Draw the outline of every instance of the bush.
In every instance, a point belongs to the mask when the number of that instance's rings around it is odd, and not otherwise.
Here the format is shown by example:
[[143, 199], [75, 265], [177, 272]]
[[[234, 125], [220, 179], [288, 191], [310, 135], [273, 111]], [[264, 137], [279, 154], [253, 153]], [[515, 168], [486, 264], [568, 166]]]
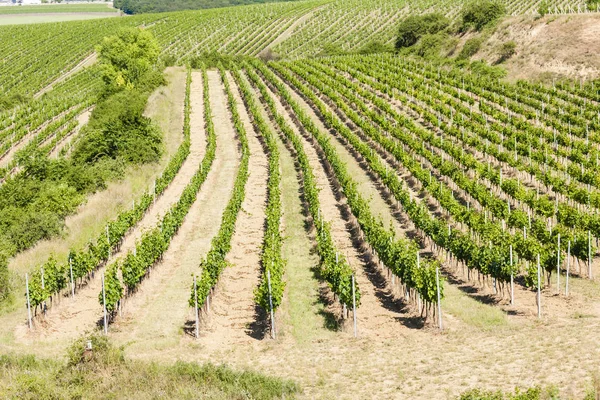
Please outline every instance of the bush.
[[437, 34], [426, 34], [419, 40], [418, 44], [415, 48], [416, 54], [422, 57], [427, 58], [434, 58], [439, 56], [442, 48], [446, 39], [446, 35], [439, 33]]
[[483, 38], [478, 36], [470, 39], [466, 41], [459, 55], [458, 54], [458, 59], [462, 60], [466, 60], [470, 58], [477, 53], [480, 49], [483, 42]]
[[493, 79], [500, 79], [506, 77], [507, 73], [506, 70], [499, 66], [492, 66], [488, 65], [485, 61], [475, 61], [470, 64], [470, 70], [474, 73], [480, 75], [484, 75]]
[[449, 20], [441, 14], [437, 13], [433, 13], [417, 16], [410, 16], [402, 21], [399, 26], [398, 37], [396, 43], [396, 48], [400, 48], [409, 47], [417, 43], [422, 36], [428, 34], [436, 34], [446, 29], [449, 25]]
[[463, 6], [462, 15], [462, 21], [463, 31], [471, 27], [472, 27], [479, 31], [499, 19], [505, 13], [505, 9], [504, 5], [496, 1], [490, 0], [475, 0]]
[[152, 73], [156, 66], [160, 52], [160, 47], [151, 32], [137, 28], [128, 28], [120, 31], [117, 35], [104, 38], [101, 44], [96, 49], [100, 57], [103, 74], [103, 79], [106, 85], [106, 90], [110, 93], [125, 89], [134, 89], [140, 84], [147, 85], [146, 81], [155, 79]]
[[162, 153], [162, 138], [161, 134], [148, 118], [143, 115], [146, 103], [147, 96], [134, 90], [121, 92], [114, 94], [99, 104], [95, 109], [89, 125], [81, 132], [81, 136], [74, 148], [72, 158], [76, 164], [92, 164], [104, 158], [115, 159], [121, 159], [128, 163], [145, 163], [157, 161]]
[[3, 253], [0, 248], [0, 303], [7, 299], [10, 293], [9, 278], [7, 255]]
[[510, 42], [505, 42], [500, 48], [499, 54], [500, 58], [498, 62], [502, 62], [508, 59], [513, 56], [516, 52], [516, 43], [513, 41], [508, 41]]
[[538, 9], [538, 14], [543, 17], [544, 16], [549, 13], [549, 6], [547, 1], [545, 0], [544, 0], [539, 4]]
[[385, 44], [378, 41], [372, 41], [367, 44], [361, 48], [358, 52], [360, 54], [371, 54], [387, 52], [393, 51], [393, 48], [391, 48], [386, 45]]
[[593, 11], [599, 11], [600, 4], [600, 0], [587, 0], [587, 6], [588, 10]]
[[12, 108], [17, 105], [26, 103], [30, 98], [18, 93], [10, 95], [0, 95], [0, 111]]

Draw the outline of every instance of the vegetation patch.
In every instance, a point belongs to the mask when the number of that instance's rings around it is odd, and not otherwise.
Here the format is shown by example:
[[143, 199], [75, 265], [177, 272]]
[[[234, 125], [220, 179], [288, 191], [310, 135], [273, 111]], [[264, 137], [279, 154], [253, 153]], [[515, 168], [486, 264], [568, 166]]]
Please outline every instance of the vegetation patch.
[[93, 335], [78, 340], [69, 348], [66, 362], [54, 360], [41, 359], [30, 355], [19, 355], [9, 354], [0, 356], [0, 392], [7, 399], [28, 398], [62, 399], [85, 398], [105, 399], [122, 398], [192, 398], [223, 399], [242, 398], [263, 399], [294, 398], [299, 389], [294, 382], [269, 377], [253, 372], [236, 372], [225, 366], [182, 362], [169, 365], [150, 363], [126, 359], [122, 349], [112, 345], [105, 336]]

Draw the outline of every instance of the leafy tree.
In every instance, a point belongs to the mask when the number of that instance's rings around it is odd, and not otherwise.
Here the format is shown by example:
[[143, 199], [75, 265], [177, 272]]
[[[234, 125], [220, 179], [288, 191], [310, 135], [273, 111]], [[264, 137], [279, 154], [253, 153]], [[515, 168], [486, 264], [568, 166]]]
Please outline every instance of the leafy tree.
[[491, 0], [475, 0], [463, 6], [462, 15], [463, 31], [471, 27], [472, 27], [479, 31], [499, 19], [505, 12], [505, 6], [497, 1]]
[[439, 13], [432, 13], [418, 16], [410, 16], [401, 22], [399, 28], [398, 37], [396, 43], [396, 48], [400, 48], [409, 47], [417, 43], [417, 42], [423, 35], [430, 34], [435, 34], [444, 30], [448, 27], [450, 22], [446, 17]]
[[124, 88], [131, 89], [137, 87], [139, 83], [151, 73], [158, 59], [160, 52], [160, 48], [157, 41], [149, 31], [144, 30], [137, 28], [129, 28], [121, 31], [115, 36], [105, 37], [101, 45], [98, 46], [97, 51], [99, 53], [103, 69], [103, 78], [108, 87], [109, 92], [117, 91]]

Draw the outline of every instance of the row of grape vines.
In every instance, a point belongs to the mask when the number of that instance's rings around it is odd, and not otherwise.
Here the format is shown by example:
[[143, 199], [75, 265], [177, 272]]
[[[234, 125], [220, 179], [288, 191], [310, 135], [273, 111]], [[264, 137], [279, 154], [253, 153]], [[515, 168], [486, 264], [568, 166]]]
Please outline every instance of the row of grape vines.
[[[216, 136], [212, 119], [208, 88], [208, 81], [205, 70], [203, 70], [205, 131], [207, 139], [207, 145], [206, 152], [193, 177], [183, 191], [179, 199], [163, 217], [158, 226], [150, 231], [145, 232], [133, 251], [128, 253], [123, 260], [119, 260], [111, 265], [105, 279], [105, 294], [101, 291], [98, 296], [99, 303], [110, 312], [115, 312], [124, 294], [124, 286], [127, 290], [126, 295], [132, 295], [155, 263], [161, 260], [164, 253], [169, 247], [172, 239], [177, 233], [190, 209], [196, 200], [199, 191], [207, 177], [215, 158], [216, 150]], [[188, 70], [188, 82], [186, 88], [185, 115], [184, 128], [188, 139], [190, 134], [190, 92], [191, 72]], [[118, 270], [121, 270], [122, 282], [119, 278]]]
[[[200, 264], [202, 270], [200, 278], [197, 283], [192, 284], [189, 306], [201, 308], [204, 304], [208, 296], [218, 282], [220, 276], [227, 263], [225, 259], [231, 248], [231, 240], [235, 230], [235, 224], [245, 196], [245, 190], [248, 177], [248, 168], [250, 152], [248, 144], [247, 133], [240, 118], [232, 91], [224, 69], [220, 67], [220, 76], [226, 93], [235, 131], [240, 142], [242, 156], [230, 199], [222, 216], [220, 228], [217, 234], [212, 240], [210, 249]], [[208, 86], [205, 86], [205, 100], [208, 100]]]
[[[356, 183], [348, 171], [346, 166], [329, 140], [329, 136], [318, 128], [302, 108], [299, 103], [295, 101], [284, 84], [269, 70], [263, 67], [261, 71], [266, 80], [273, 86], [275, 92], [282, 97], [292, 109], [306, 131], [316, 140], [342, 189], [352, 213], [358, 222], [365, 239], [371, 246], [376, 257], [390, 270], [397, 276], [410, 292], [418, 294], [426, 306], [437, 303], [436, 270], [439, 266], [439, 262], [433, 258], [427, 257], [420, 259], [419, 254], [419, 247], [415, 241], [402, 237], [397, 237], [394, 231], [386, 228], [381, 220], [375, 217], [370, 209], [369, 203], [359, 191]], [[274, 65], [275, 70], [287, 82], [297, 88], [316, 105], [327, 127], [339, 132], [345, 128], [337, 117], [323, 108], [324, 104], [317, 99], [312, 92], [287, 71]], [[440, 288], [440, 297], [443, 297], [443, 284]]]
[[255, 302], [265, 310], [270, 310], [271, 303], [274, 311], [279, 307], [283, 298], [285, 287], [284, 275], [286, 262], [283, 258], [281, 252], [282, 241], [281, 226], [282, 211], [281, 206], [281, 186], [280, 155], [272, 130], [263, 117], [254, 98], [251, 90], [247, 83], [242, 79], [238, 71], [233, 71], [237, 84], [240, 89], [242, 97], [255, 128], [261, 135], [264, 141], [268, 158], [267, 206], [265, 211], [266, 217], [265, 229], [261, 257], [261, 263], [262, 271], [260, 284], [256, 289], [254, 294]]
[[[549, 276], [557, 267], [557, 260], [565, 260], [566, 245], [559, 249], [562, 257], [558, 257], [560, 236], [564, 243], [571, 241], [570, 254], [582, 262], [591, 262], [595, 252], [591, 238], [598, 237], [596, 210], [575, 206], [557, 196], [541, 195], [523, 182], [502, 174], [501, 168], [492, 168], [484, 162], [492, 157], [497, 163], [507, 163], [514, 157], [500, 157], [489, 148], [471, 147], [478, 136], [486, 136], [478, 118], [465, 119], [472, 111], [459, 108], [460, 104], [438, 92], [435, 98], [426, 88], [441, 86], [453, 74], [434, 75], [440, 84], [425, 82], [420, 68], [394, 70], [394, 62], [378, 62], [375, 56], [364, 57], [347, 57], [282, 64], [273, 66], [325, 115], [332, 110], [349, 125], [331, 125], [369, 161], [374, 172], [379, 168], [380, 176], [414, 221], [432, 240], [468, 266], [504, 282], [516, 271], [511, 262], [511, 250], [514, 250], [514, 261], [521, 259], [526, 266], [527, 282], [535, 286], [537, 282], [532, 267], [539, 253]], [[445, 221], [422, 219], [427, 213], [424, 207], [417, 206], [409, 194], [402, 190], [402, 182], [394, 183], [396, 174], [389, 174], [387, 168], [378, 167], [378, 156], [373, 157], [371, 149], [375, 149], [388, 165], [406, 168], [428, 195], [435, 199], [436, 207], [448, 213]], [[456, 89], [456, 97], [469, 98], [466, 94]], [[527, 164], [530, 160], [519, 154], [520, 163]], [[422, 91], [411, 89], [416, 81]], [[396, 103], [385, 100], [386, 96], [400, 101]], [[354, 134], [348, 127], [358, 129]]]
[[133, 207], [120, 213], [115, 220], [108, 222], [105, 233], [103, 232], [83, 249], [74, 248], [70, 251], [67, 259], [63, 261], [57, 260], [51, 256], [42, 266], [32, 273], [29, 282], [29, 294], [31, 305], [35, 310], [40, 305], [58, 295], [73, 283], [72, 292], [78, 286], [82, 286], [90, 279], [91, 275], [106, 264], [112, 254], [118, 250], [126, 234], [143, 218], [158, 196], [162, 194], [174, 179], [190, 152], [189, 101], [190, 77], [188, 73], [185, 107], [184, 139], [159, 178], [155, 182], [153, 189], [145, 192], [134, 203]]
[[291, 143], [295, 153], [294, 155], [298, 162], [302, 171], [302, 188], [316, 232], [317, 249], [320, 259], [320, 275], [327, 283], [329, 287], [342, 304], [352, 308], [353, 298], [359, 307], [361, 294], [359, 286], [355, 284], [355, 299], [352, 293], [352, 277], [354, 271], [344, 256], [339, 252], [334, 243], [329, 222], [324, 220], [324, 216], [320, 212], [319, 192], [314, 174], [308, 158], [304, 150], [300, 139], [278, 111], [273, 100], [267, 91], [266, 87], [252, 68], [246, 66], [246, 71], [254, 84], [258, 87], [263, 100], [267, 105], [271, 115], [286, 140]]

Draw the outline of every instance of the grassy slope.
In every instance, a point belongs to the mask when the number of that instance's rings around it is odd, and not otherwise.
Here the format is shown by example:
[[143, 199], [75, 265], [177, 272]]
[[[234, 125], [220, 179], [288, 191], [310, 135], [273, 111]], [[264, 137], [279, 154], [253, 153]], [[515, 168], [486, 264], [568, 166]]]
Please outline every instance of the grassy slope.
[[0, 392], [3, 398], [57, 398], [92, 398], [96, 399], [123, 398], [133, 399], [162, 398], [166, 395], [170, 398], [202, 398], [215, 399], [248, 398], [259, 399], [292, 398], [299, 388], [293, 382], [264, 376], [254, 372], [235, 372], [224, 366], [179, 362], [169, 365], [165, 365], [125, 359], [122, 350], [112, 346], [105, 337], [91, 336], [93, 351], [89, 352], [84, 351], [88, 338], [79, 339], [69, 350], [67, 362], [12, 354], [0, 356]]

